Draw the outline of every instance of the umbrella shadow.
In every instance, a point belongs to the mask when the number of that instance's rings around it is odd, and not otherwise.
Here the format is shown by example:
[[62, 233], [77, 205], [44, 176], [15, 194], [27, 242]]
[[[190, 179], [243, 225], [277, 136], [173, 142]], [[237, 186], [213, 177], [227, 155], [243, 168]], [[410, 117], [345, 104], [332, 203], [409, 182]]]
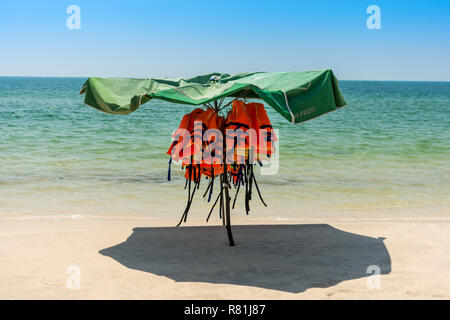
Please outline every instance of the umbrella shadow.
[[132, 235], [124, 242], [98, 252], [104, 255], [110, 257], [129, 268], [167, 277], [180, 282], [202, 282], [243, 285], [296, 293], [312, 288], [323, 288], [333, 286], [342, 281], [371, 276], [374, 264], [381, 274], [391, 273], [391, 260], [387, 249], [383, 242], [384, 238], [374, 238], [339, 230], [327, 224], [310, 224], [308, 225], [268, 225], [234, 226], [233, 231], [237, 246], [233, 247], [228, 246], [225, 228], [218, 226], [196, 227], [182, 227], [134, 228]]

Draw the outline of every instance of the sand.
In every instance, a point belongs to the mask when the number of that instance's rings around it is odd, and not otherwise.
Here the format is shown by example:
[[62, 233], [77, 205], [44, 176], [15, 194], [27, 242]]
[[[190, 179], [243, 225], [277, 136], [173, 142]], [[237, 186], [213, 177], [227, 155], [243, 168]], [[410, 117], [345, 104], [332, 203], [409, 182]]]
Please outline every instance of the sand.
[[298, 221], [286, 224], [265, 221], [244, 226], [245, 219], [238, 220], [234, 230], [237, 247], [228, 247], [225, 230], [220, 226], [207, 225], [200, 221], [193, 221], [178, 229], [173, 227], [174, 221], [131, 219], [75, 219], [1, 220], [0, 228], [0, 299], [450, 299], [450, 219], [410, 220], [332, 220]]

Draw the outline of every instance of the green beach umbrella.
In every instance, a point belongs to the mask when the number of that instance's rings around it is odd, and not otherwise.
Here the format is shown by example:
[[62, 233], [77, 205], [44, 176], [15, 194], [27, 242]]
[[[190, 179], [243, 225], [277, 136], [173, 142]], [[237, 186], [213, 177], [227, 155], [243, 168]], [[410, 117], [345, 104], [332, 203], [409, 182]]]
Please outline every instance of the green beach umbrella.
[[[84, 103], [106, 113], [123, 115], [133, 112], [143, 104], [153, 99], [159, 99], [179, 104], [202, 105], [219, 110], [230, 104], [222, 105], [226, 97], [241, 98], [261, 99], [291, 123], [298, 124], [343, 107], [346, 103], [339, 89], [338, 82], [331, 70], [326, 70], [299, 72], [263, 72], [243, 73], [232, 75], [221, 73], [214, 73], [203, 75], [188, 79], [139, 79], [117, 78], [101, 78], [93, 77], [88, 79], [83, 86], [80, 93], [85, 95]], [[224, 221], [230, 241], [230, 245], [234, 245], [231, 231], [229, 185], [226, 169], [221, 176], [221, 187], [225, 195], [221, 204], [224, 214]]]

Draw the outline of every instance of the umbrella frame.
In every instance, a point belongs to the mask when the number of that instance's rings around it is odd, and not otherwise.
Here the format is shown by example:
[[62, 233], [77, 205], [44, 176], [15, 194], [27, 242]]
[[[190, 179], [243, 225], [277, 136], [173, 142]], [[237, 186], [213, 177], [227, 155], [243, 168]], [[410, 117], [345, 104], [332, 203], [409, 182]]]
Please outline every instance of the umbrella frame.
[[[228, 179], [228, 175], [226, 161], [226, 143], [223, 143], [223, 147], [224, 171], [220, 177], [220, 184], [221, 190], [224, 194], [224, 201], [222, 201], [223, 197], [220, 203], [223, 214], [223, 223], [226, 228], [230, 246], [235, 246], [235, 244], [232, 233], [231, 226], [231, 216], [230, 212], [231, 210], [230, 205], [231, 199], [229, 195], [229, 191], [230, 185]], [[214, 108], [217, 113], [220, 108], [220, 104], [216, 100], [214, 103]], [[225, 138], [225, 128], [222, 133]]]

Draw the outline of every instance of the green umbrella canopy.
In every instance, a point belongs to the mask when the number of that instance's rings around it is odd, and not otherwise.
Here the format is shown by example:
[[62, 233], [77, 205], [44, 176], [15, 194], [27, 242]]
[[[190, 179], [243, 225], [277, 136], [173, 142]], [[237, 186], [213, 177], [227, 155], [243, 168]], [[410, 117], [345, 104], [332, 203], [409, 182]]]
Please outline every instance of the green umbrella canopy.
[[188, 79], [136, 79], [114, 78], [89, 78], [81, 89], [80, 93], [85, 95], [85, 104], [105, 112], [113, 114], [127, 114], [133, 112], [141, 105], [155, 98], [181, 104], [199, 105], [227, 97], [260, 98], [289, 121], [293, 123], [300, 123], [337, 109], [345, 105], [346, 103], [339, 89], [337, 80], [330, 69], [325, 70], [301, 72], [265, 72], [243, 73], [232, 75], [221, 73], [213, 73]]

